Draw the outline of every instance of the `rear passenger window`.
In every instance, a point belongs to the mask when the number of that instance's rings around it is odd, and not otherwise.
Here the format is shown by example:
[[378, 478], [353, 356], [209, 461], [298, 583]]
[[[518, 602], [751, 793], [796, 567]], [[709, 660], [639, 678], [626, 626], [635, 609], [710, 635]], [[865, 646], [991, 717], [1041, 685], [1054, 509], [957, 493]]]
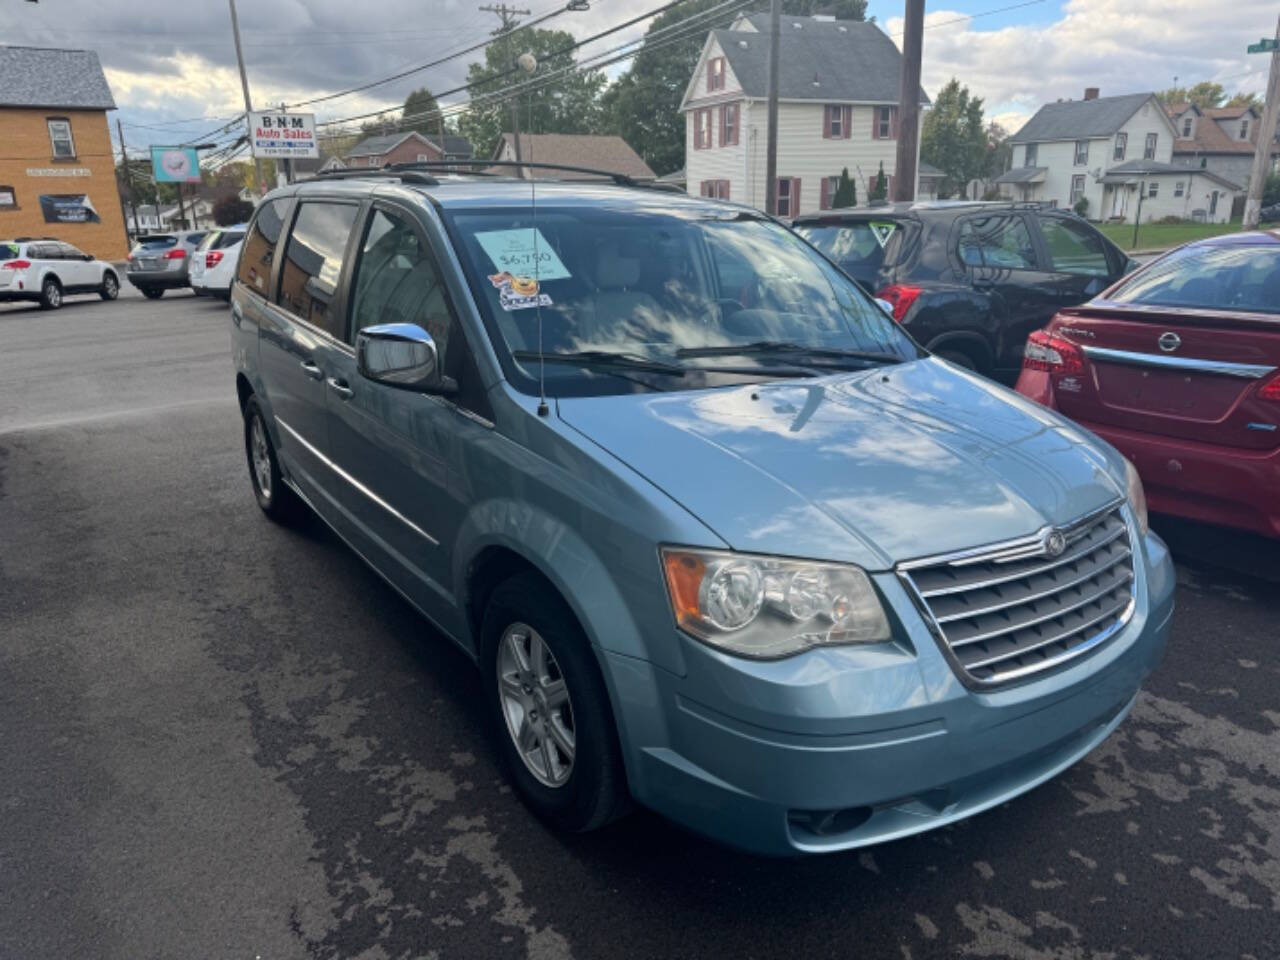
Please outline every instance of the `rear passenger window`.
[[1054, 217], [1045, 217], [1040, 219], [1041, 232], [1045, 240], [1053, 270], [1066, 273], [1105, 276], [1111, 273], [1104, 244], [1101, 238], [1088, 227]]
[[454, 323], [439, 270], [431, 252], [423, 247], [420, 237], [408, 217], [376, 208], [371, 217], [356, 269], [349, 341], [353, 343], [358, 331], [372, 325], [394, 323], [410, 323], [419, 325], [429, 333], [435, 341], [443, 369], [449, 369], [447, 349]]
[[302, 203], [287, 244], [281, 273], [278, 303], [284, 309], [339, 339], [343, 337], [342, 320], [332, 309], [342, 268], [344, 254], [358, 210], [356, 205], [316, 201]]
[[959, 253], [961, 261], [968, 266], [991, 267], [1009, 269], [1035, 269], [1036, 260], [1030, 234], [1021, 216], [999, 215], [969, 218], [961, 222], [959, 241]]
[[280, 239], [289, 200], [278, 199], [261, 204], [247, 239], [240, 259], [237, 280], [261, 296], [267, 297], [274, 250]]

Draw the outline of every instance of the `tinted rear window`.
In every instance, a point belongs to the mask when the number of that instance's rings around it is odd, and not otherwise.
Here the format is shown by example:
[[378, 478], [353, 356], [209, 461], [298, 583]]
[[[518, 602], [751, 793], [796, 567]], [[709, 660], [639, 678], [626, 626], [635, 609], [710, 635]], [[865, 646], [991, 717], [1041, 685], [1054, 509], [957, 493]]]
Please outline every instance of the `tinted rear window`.
[[19, 249], [17, 245], [0, 243], [0, 262], [19, 258]]
[[177, 238], [169, 235], [152, 235], [139, 238], [135, 249], [142, 250], [163, 250], [174, 246], [177, 242]]
[[903, 229], [898, 222], [886, 219], [823, 224], [801, 224], [796, 227], [797, 232], [838, 265], [878, 269], [886, 262], [893, 262]]
[[1162, 258], [1145, 271], [1128, 279], [1108, 298], [1113, 302], [1163, 307], [1202, 308], [1280, 314], [1280, 248], [1274, 245], [1209, 245], [1178, 250]]
[[224, 231], [217, 235], [216, 239], [212, 244], [211, 249], [223, 249], [240, 242], [244, 236], [244, 231]]
[[197, 247], [197, 251], [202, 251], [216, 247], [216, 243], [220, 235], [217, 231], [207, 234]]

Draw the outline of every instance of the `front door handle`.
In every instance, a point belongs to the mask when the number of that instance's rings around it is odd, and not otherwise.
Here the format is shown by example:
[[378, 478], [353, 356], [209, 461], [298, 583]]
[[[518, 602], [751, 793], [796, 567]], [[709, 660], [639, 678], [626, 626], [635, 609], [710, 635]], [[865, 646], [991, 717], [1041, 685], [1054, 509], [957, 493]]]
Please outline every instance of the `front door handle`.
[[307, 375], [313, 379], [318, 380], [323, 379], [324, 375], [322, 371], [314, 361], [308, 359], [301, 362], [300, 366]]
[[333, 378], [329, 378], [327, 381], [328, 388], [343, 400], [349, 400], [353, 395], [353, 391], [344, 380]]

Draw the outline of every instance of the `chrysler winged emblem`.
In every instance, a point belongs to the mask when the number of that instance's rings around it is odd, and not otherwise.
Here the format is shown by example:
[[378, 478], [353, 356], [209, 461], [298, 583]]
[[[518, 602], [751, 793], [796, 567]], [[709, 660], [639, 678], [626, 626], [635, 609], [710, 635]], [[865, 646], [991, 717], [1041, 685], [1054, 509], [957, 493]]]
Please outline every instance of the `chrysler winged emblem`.
[[1044, 538], [1043, 545], [1043, 551], [1046, 556], [1050, 558], [1056, 558], [1062, 555], [1066, 548], [1066, 537], [1059, 531], [1054, 530], [1047, 533]]

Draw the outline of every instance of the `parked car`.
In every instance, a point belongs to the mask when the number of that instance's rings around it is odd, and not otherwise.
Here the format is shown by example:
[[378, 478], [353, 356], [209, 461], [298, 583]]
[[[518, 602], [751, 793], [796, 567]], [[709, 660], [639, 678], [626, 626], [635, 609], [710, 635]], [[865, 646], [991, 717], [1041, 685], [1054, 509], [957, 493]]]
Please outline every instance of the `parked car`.
[[1252, 232], [1199, 240], [1163, 256], [1084, 306], [1061, 311], [1044, 330], [1030, 336], [1018, 391], [1068, 416], [1118, 447], [1140, 470], [1154, 510], [1280, 537], [1280, 302], [1280, 240], [1274, 232]]
[[190, 282], [195, 294], [202, 296], [207, 295], [229, 300], [230, 288], [245, 230], [244, 225], [234, 227], [220, 228], [210, 232], [199, 245], [190, 262]]
[[119, 291], [119, 279], [113, 266], [67, 243], [51, 238], [22, 237], [12, 241], [0, 241], [0, 302], [22, 300], [37, 302], [45, 309], [58, 309], [68, 295], [95, 293], [105, 300], [115, 300]]
[[190, 287], [190, 260], [208, 231], [179, 231], [141, 236], [130, 253], [126, 275], [130, 283], [147, 297], [153, 299], [161, 298], [166, 290]]
[[1263, 206], [1260, 210], [1260, 222], [1266, 223], [1280, 221], [1280, 203], [1276, 203], [1271, 205]]
[[1088, 222], [1072, 213], [1036, 204], [1001, 202], [934, 201], [832, 211], [797, 218], [792, 226], [865, 289], [892, 306], [894, 319], [931, 351], [959, 365], [1010, 382], [1017, 376], [1027, 335], [1047, 324], [1058, 309], [1085, 302], [1135, 266], [1132, 261]]
[[787, 228], [749, 209], [615, 183], [537, 182], [536, 207], [526, 181], [418, 171], [325, 175], [268, 194], [249, 227], [231, 296], [232, 347], [250, 479], [260, 509], [283, 522], [309, 507], [482, 670], [484, 709], [515, 790], [537, 814], [565, 830], [590, 830], [619, 815], [633, 799], [693, 829], [751, 851], [782, 854], [851, 848], [941, 826], [1018, 796], [1083, 757], [1121, 723], [1165, 646], [1173, 604], [1173, 571], [1165, 545], [1149, 531], [1138, 474], [1113, 449], [1055, 414], [922, 351], [862, 290]]

